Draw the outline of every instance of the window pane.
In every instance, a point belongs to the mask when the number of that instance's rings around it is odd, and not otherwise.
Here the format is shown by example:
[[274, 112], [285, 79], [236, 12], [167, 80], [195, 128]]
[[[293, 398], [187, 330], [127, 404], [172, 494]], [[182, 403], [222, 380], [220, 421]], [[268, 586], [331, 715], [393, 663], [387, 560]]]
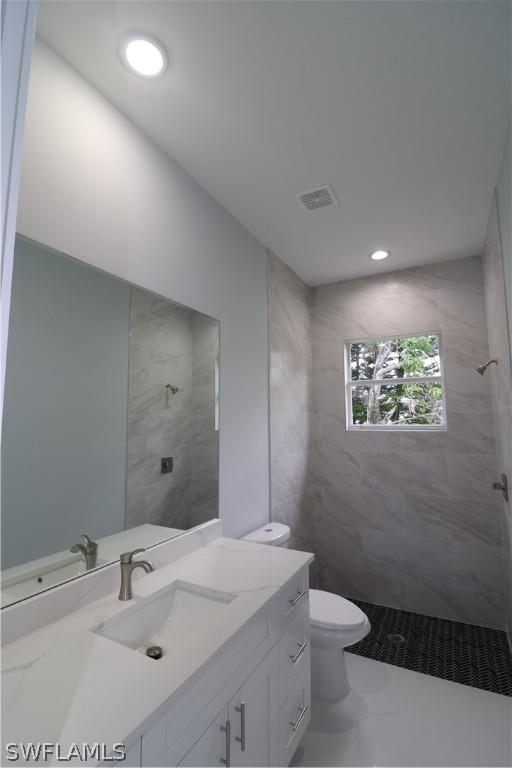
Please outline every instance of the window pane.
[[351, 376], [353, 381], [373, 379], [401, 379], [409, 377], [439, 376], [441, 372], [440, 363], [439, 336], [435, 334], [417, 336], [397, 337], [377, 341], [350, 343], [350, 356]]
[[444, 423], [442, 388], [441, 383], [436, 381], [431, 383], [408, 383], [384, 385], [362, 385], [352, 388], [351, 392], [352, 400], [352, 425], [427, 425], [438, 426]]

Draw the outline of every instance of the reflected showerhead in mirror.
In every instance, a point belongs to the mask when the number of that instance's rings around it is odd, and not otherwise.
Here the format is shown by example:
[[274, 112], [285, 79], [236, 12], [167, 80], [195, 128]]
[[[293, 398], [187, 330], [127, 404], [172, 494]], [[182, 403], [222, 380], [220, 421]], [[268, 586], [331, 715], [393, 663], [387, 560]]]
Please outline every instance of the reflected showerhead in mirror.
[[172, 396], [176, 395], [179, 391], [179, 387], [169, 383], [165, 385], [165, 408], [167, 409], [170, 407], [169, 398], [170, 393]]
[[483, 364], [475, 369], [479, 374], [483, 376], [485, 373], [488, 367], [492, 364], [498, 364], [498, 360], [496, 358], [492, 358], [484, 364]]

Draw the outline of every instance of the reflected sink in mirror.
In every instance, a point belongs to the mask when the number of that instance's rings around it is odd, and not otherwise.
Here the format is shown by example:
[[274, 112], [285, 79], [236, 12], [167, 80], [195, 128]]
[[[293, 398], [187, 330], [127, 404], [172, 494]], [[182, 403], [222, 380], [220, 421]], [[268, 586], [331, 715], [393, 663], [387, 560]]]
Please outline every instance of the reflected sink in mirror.
[[222, 619], [224, 609], [237, 597], [235, 595], [205, 588], [183, 581], [175, 581], [155, 594], [146, 598], [134, 597], [135, 604], [119, 615], [104, 622], [92, 631], [97, 634], [121, 644], [128, 648], [145, 654], [149, 646], [160, 646], [165, 654], [189, 642], [199, 635], [207, 632], [212, 624]]
[[[88, 572], [85, 560], [78, 555], [61, 558], [45, 564], [40, 564], [33, 568], [29, 566], [11, 569], [12, 576], [2, 576], [1, 593], [1, 605], [12, 603], [55, 586], [63, 582], [84, 574]], [[95, 567], [99, 567], [107, 563], [108, 561], [97, 558]]]

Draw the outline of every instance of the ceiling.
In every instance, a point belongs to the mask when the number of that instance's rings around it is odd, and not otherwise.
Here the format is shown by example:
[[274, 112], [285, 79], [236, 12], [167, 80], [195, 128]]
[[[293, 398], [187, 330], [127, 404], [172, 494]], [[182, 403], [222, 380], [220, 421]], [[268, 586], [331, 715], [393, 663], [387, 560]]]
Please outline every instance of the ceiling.
[[[284, 0], [237, 2], [184, 1], [66, 2], [47, 0], [39, 4], [38, 34], [131, 119], [262, 242], [287, 262], [306, 282], [313, 285], [480, 253], [493, 189], [499, 170], [509, 115], [510, 4], [506, 1], [436, 0], [328, 2], [321, 0]], [[171, 58], [171, 67], [162, 79], [142, 80], [125, 71], [115, 51], [120, 35], [131, 30], [144, 31], [162, 40]], [[340, 205], [306, 212], [293, 195], [330, 182]], [[378, 247], [392, 250], [392, 258], [378, 264], [369, 261], [368, 254]]]

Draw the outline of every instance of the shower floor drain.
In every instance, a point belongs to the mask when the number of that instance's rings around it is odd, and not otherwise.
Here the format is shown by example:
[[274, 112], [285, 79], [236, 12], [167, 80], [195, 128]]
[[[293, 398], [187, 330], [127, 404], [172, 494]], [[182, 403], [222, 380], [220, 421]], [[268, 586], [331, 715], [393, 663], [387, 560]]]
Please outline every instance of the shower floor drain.
[[387, 639], [393, 644], [395, 645], [399, 645], [405, 643], [406, 641], [404, 636], [398, 633], [391, 633], [387, 635]]

